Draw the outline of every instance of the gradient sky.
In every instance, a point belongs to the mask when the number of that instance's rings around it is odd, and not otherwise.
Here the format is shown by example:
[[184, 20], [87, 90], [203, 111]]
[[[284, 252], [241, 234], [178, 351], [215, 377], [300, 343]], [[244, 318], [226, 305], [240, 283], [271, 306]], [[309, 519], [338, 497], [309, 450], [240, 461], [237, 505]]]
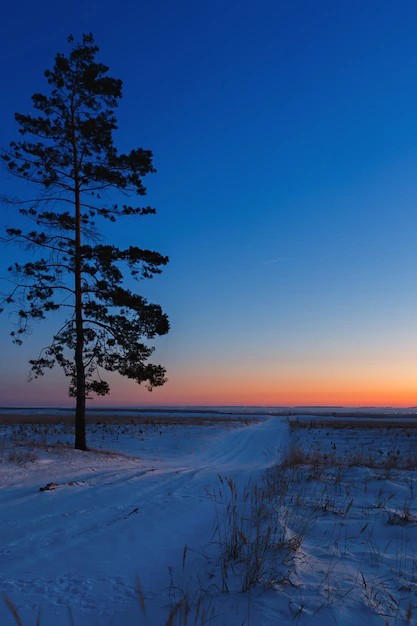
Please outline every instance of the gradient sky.
[[[111, 396], [93, 401], [93, 405], [241, 404], [258, 405], [417, 405], [417, 67], [417, 3], [384, 1], [248, 1], [134, 0], [74, 2], [23, 2], [5, 4], [0, 25], [0, 55], [3, 78], [0, 104], [3, 146], [17, 136], [13, 112], [29, 112], [31, 93], [46, 90], [43, 70], [51, 66], [56, 52], [66, 50], [66, 35], [92, 31], [100, 48], [100, 59], [110, 67], [110, 74], [123, 80], [124, 96], [118, 111], [119, 130], [115, 142], [122, 151], [140, 146], [153, 150], [158, 173], [147, 179], [148, 201], [158, 208], [158, 215], [133, 222], [122, 222], [110, 233], [118, 242], [150, 247], [170, 256], [171, 263], [162, 276], [140, 284], [141, 293], [164, 307], [171, 319], [171, 334], [158, 340], [155, 360], [167, 366], [169, 383], [152, 392], [120, 378], [114, 379]], [[10, 321], [5, 314], [0, 319], [0, 404], [67, 405], [66, 381], [58, 370], [28, 385], [28, 359], [38, 354], [54, 327], [54, 318], [36, 326], [22, 348], [9, 341]], [[16, 182], [0, 172], [1, 188], [11, 194], [21, 191]], [[20, 254], [11, 248], [0, 252], [1, 267]], [[3, 206], [0, 225], [15, 225], [17, 219]]]

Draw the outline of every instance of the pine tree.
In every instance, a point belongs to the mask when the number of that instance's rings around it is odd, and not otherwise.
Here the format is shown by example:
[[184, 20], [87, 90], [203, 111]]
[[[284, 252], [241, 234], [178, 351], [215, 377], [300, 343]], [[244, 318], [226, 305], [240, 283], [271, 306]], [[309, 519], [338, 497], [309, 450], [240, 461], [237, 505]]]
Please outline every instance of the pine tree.
[[[23, 139], [11, 143], [0, 155], [9, 173], [33, 184], [37, 191], [35, 199], [25, 200], [3, 199], [17, 206], [20, 213], [33, 223], [31, 229], [25, 232], [19, 228], [8, 228], [5, 240], [20, 244], [33, 254], [27, 262], [14, 264], [8, 268], [11, 290], [4, 294], [4, 302], [15, 306], [18, 313], [18, 325], [11, 333], [15, 343], [20, 344], [32, 321], [42, 319], [51, 311], [66, 312], [63, 325], [37, 359], [30, 360], [32, 377], [36, 378], [55, 365], [59, 365], [70, 379], [69, 394], [76, 399], [75, 431], [75, 447], [86, 451], [85, 416], [86, 399], [91, 393], [107, 395], [110, 385], [100, 376], [103, 370], [116, 372], [139, 383], [146, 382], [149, 389], [165, 383], [165, 368], [147, 361], [154, 349], [146, 341], [169, 331], [168, 319], [159, 305], [152, 304], [123, 285], [126, 273], [137, 279], [154, 277], [169, 260], [157, 252], [132, 245], [124, 249], [101, 242], [97, 224], [103, 219], [112, 222], [124, 217], [134, 218], [156, 213], [151, 206], [137, 206], [134, 199], [147, 193], [141, 178], [154, 171], [151, 151], [138, 148], [126, 154], [119, 153], [113, 142], [113, 132], [117, 128], [115, 111], [122, 94], [122, 81], [108, 76], [108, 68], [96, 60], [98, 49], [91, 34], [86, 34], [78, 44], [69, 36], [70, 54], [57, 53], [53, 69], [44, 71], [49, 87], [47, 96], [38, 92], [32, 96], [35, 115], [14, 114]], [[115, 203], [121, 193], [124, 203]]]

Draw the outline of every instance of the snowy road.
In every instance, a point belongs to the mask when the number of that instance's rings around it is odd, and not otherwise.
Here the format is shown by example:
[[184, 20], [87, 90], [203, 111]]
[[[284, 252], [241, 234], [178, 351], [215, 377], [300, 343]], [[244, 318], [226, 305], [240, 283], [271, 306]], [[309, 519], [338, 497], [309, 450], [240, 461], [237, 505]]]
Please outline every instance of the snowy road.
[[[37, 607], [42, 609], [42, 626], [63, 626], [70, 623], [67, 610], [69, 606], [76, 626], [145, 624], [155, 626], [165, 624], [170, 596], [168, 568], [180, 573], [184, 545], [188, 546], [188, 566], [197, 575], [202, 575], [200, 568], [212, 536], [214, 508], [209, 493], [218, 483], [218, 475], [231, 476], [239, 483], [243, 483], [274, 461], [287, 442], [287, 424], [283, 418], [273, 418], [237, 429], [227, 429], [206, 441], [196, 452], [181, 453], [181, 426], [176, 427], [176, 454], [163, 459], [153, 456], [151, 461], [129, 457], [89, 454], [66, 449], [44, 455], [31, 465], [14, 467], [9, 463], [0, 464], [2, 475], [0, 495], [0, 588], [16, 605], [25, 625], [34, 624]], [[137, 578], [141, 583], [146, 605], [146, 616], [140, 612], [136, 587]], [[15, 623], [4, 605], [0, 607], [0, 623], [8, 626]], [[58, 484], [55, 490], [40, 492], [38, 488], [52, 482]]]

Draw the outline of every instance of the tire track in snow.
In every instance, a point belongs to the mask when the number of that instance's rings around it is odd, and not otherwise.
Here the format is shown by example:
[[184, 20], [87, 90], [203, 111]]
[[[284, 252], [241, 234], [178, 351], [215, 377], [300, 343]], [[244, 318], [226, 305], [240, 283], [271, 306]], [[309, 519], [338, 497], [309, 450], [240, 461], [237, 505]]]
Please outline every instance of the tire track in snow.
[[[187, 544], [202, 550], [211, 537], [213, 510], [208, 491], [218, 483], [218, 473], [246, 480], [276, 460], [275, 451], [286, 443], [287, 424], [279, 418], [271, 418], [258, 423], [231, 430], [208, 440], [208, 448], [202, 453], [188, 455], [146, 468], [134, 461], [114, 470], [114, 465], [80, 473], [76, 465], [71, 476], [65, 473], [66, 480], [86, 481], [84, 485], [58, 489], [52, 492], [34, 493], [8, 502], [8, 525], [7, 540], [2, 543], [4, 565], [0, 588], [11, 596], [19, 607], [29, 608], [35, 604], [50, 604], [58, 608], [70, 603], [74, 610], [96, 622], [100, 613], [123, 611], [123, 607], [137, 602], [132, 585], [137, 574], [145, 577], [144, 593], [156, 603], [166, 602], [167, 568], [181, 562], [183, 546]], [[10, 525], [11, 520], [17, 521], [18, 531]], [[34, 503], [43, 497], [41, 509]], [[80, 574], [80, 556], [84, 566]], [[3, 529], [7, 528], [7, 520], [3, 520]], [[33, 575], [35, 571], [43, 572], [40, 576]], [[93, 610], [94, 597], [97, 601]]]

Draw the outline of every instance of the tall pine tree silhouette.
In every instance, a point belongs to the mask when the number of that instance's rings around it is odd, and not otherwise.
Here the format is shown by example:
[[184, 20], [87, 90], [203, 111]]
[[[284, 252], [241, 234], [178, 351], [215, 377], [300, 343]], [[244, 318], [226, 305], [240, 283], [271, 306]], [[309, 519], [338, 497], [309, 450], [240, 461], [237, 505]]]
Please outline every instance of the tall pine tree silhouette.
[[[106, 396], [110, 386], [101, 376], [103, 370], [116, 372], [139, 383], [146, 382], [149, 390], [166, 382], [164, 367], [147, 362], [154, 349], [146, 341], [169, 331], [169, 323], [160, 306], [153, 304], [124, 286], [125, 273], [137, 279], [148, 278], [159, 273], [169, 259], [156, 252], [132, 245], [124, 249], [101, 243], [97, 224], [101, 220], [115, 221], [124, 217], [136, 218], [155, 213], [155, 208], [137, 205], [137, 198], [147, 193], [141, 178], [154, 171], [151, 151], [138, 148], [126, 154], [119, 153], [113, 142], [113, 131], [117, 128], [115, 111], [122, 94], [122, 81], [108, 76], [108, 68], [96, 60], [98, 49], [91, 34], [85, 34], [77, 45], [70, 36], [71, 49], [68, 55], [57, 53], [53, 69], [44, 72], [50, 88], [47, 95], [37, 93], [31, 96], [36, 115], [15, 114], [22, 140], [13, 142], [0, 155], [9, 173], [33, 184], [37, 190], [36, 197], [29, 200], [3, 199], [17, 206], [20, 213], [32, 222], [32, 228], [26, 232], [18, 228], [8, 228], [5, 240], [26, 246], [34, 254], [28, 262], [13, 264], [9, 269], [10, 290], [3, 294], [3, 303], [16, 306], [18, 325], [11, 333], [16, 344], [20, 343], [32, 320], [44, 319], [47, 313], [54, 311], [66, 312], [62, 326], [36, 360], [30, 360], [35, 379], [57, 363], [70, 379], [69, 393], [76, 399], [75, 448], [87, 450], [85, 420], [86, 399], [90, 393]], [[115, 203], [116, 192], [122, 192], [123, 203]]]

